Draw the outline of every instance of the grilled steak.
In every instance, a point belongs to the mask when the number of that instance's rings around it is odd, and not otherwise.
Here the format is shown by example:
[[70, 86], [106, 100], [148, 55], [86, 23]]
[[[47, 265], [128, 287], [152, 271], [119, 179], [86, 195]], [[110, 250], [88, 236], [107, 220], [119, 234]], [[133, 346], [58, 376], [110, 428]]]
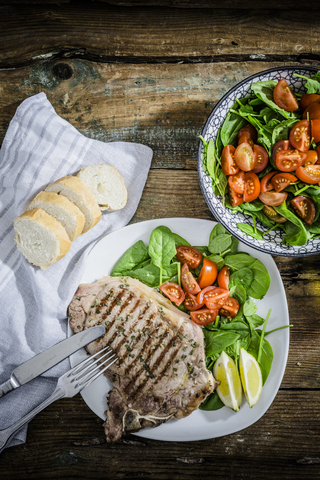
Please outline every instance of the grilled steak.
[[211, 373], [206, 369], [203, 332], [201, 328], [190, 320], [189, 316], [175, 307], [156, 290], [148, 287], [139, 281], [128, 277], [105, 277], [94, 283], [80, 285], [71, 302], [68, 309], [71, 327], [75, 333], [102, 323], [106, 328], [106, 335], [86, 346], [89, 353], [94, 354], [107, 345], [111, 346], [117, 354], [120, 360], [105, 372], [113, 387], [109, 393], [107, 419], [104, 425], [107, 441], [111, 442], [119, 439], [123, 434], [133, 432], [148, 426], [156, 426], [173, 418], [182, 418], [192, 413], [215, 388], [216, 383]]

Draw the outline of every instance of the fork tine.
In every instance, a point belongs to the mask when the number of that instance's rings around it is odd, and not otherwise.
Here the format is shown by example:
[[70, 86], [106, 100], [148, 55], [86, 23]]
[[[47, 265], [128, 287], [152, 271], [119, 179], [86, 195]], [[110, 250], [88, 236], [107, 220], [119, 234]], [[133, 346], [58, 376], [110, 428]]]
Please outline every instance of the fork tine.
[[70, 370], [68, 376], [67, 374], [67, 378], [68, 378], [72, 375], [77, 373], [78, 371], [82, 370], [85, 365], [90, 364], [92, 363], [93, 359], [105, 351], [109, 350], [112, 351], [110, 347], [108, 346], [105, 347], [105, 348], [96, 353], [97, 354], [92, 355], [83, 361], [81, 362]]
[[[88, 386], [102, 374], [112, 365], [119, 359], [114, 355], [115, 358], [109, 363], [101, 370], [100, 370], [92, 377], [85, 381], [83, 386], [81, 387], [84, 388]], [[82, 384], [83, 380], [80, 384], [81, 386]], [[109, 358], [108, 360], [110, 360]]]
[[[99, 369], [99, 365], [100, 361], [102, 365], [110, 356], [114, 355], [114, 353], [111, 349], [107, 351], [100, 357], [87, 364], [84, 368], [73, 373], [74, 378], [71, 381], [71, 383], [84, 377], [89, 373], [91, 373], [90, 374]], [[101, 350], [100, 352], [97, 353], [101, 353]]]

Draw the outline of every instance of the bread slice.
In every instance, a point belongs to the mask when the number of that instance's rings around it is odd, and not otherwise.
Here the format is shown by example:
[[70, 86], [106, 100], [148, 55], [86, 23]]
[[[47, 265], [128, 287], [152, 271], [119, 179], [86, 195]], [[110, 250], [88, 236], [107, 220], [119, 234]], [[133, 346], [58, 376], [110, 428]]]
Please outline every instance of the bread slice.
[[77, 177], [81, 179], [91, 190], [101, 210], [115, 211], [124, 208], [127, 202], [127, 190], [121, 176], [116, 168], [112, 166], [104, 164], [100, 164], [93, 166], [89, 166], [84, 168], [78, 172]]
[[101, 212], [93, 194], [90, 189], [80, 178], [73, 176], [66, 176], [49, 185], [45, 190], [46, 191], [64, 195], [79, 208], [84, 215], [85, 219], [84, 227], [82, 233], [86, 232], [94, 226], [101, 218]]
[[71, 243], [66, 231], [60, 222], [40, 208], [36, 208], [25, 212], [14, 220], [15, 236], [15, 241], [18, 249], [31, 264], [41, 267], [44, 271], [49, 266], [62, 258], [70, 249]]
[[82, 232], [85, 223], [85, 219], [84, 215], [76, 205], [63, 195], [59, 195], [54, 192], [50, 192], [42, 191], [35, 197], [27, 207], [25, 211], [28, 211], [36, 208], [40, 208], [60, 222], [65, 229], [69, 237], [70, 241], [74, 241]]

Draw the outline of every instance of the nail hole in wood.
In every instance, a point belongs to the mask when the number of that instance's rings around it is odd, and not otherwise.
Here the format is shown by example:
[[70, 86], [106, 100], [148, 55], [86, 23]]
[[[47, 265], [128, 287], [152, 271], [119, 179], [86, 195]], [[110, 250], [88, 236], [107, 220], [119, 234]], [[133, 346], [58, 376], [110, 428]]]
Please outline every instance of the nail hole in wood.
[[71, 67], [67, 64], [63, 63], [58, 63], [53, 67], [52, 72], [54, 76], [61, 80], [65, 80], [69, 79], [73, 75], [73, 71]]

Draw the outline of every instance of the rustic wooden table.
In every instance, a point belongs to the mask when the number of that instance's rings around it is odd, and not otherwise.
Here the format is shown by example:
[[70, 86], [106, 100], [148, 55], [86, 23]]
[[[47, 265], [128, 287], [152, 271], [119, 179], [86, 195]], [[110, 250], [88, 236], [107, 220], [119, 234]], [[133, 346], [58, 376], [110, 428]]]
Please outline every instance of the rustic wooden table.
[[[152, 166], [141, 201], [132, 222], [164, 217], [192, 217], [214, 219], [202, 195], [199, 185], [196, 164], [198, 136], [212, 108], [227, 90], [249, 75], [271, 67], [287, 65], [320, 65], [319, 14], [316, 1], [309, 2], [308, 10], [300, 1], [267, 1], [269, 11], [253, 0], [228, 1], [215, 6], [213, 1], [122, 1], [71, 3], [67, 0], [22, 2], [18, 0], [6, 0], [0, 8], [0, 136], [2, 140], [17, 107], [26, 97], [44, 91], [57, 112], [86, 136], [104, 141], [129, 141], [145, 143], [154, 150]], [[258, 422], [243, 431], [221, 438], [203, 441], [178, 443], [148, 440], [131, 435], [112, 445], [105, 443], [101, 420], [88, 408], [80, 396], [56, 402], [36, 417], [30, 424], [26, 444], [5, 450], [0, 459], [0, 476], [1, 480], [89, 478], [128, 479], [211, 478], [271, 478], [320, 479], [320, 276], [320, 255], [304, 258], [275, 257], [286, 291], [292, 328], [288, 362], [280, 390], [268, 411]]]

